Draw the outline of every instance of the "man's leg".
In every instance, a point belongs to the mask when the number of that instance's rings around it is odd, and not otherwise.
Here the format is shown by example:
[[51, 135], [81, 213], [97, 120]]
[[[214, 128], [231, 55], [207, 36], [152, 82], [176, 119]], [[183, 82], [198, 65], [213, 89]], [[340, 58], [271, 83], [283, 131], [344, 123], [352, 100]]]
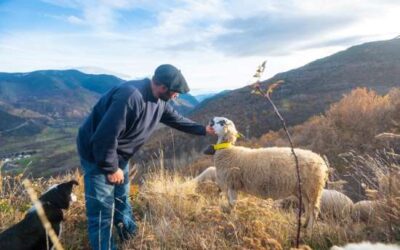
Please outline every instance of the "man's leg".
[[127, 240], [131, 238], [136, 232], [136, 224], [133, 215], [129, 197], [130, 189], [129, 168], [129, 164], [126, 162], [121, 162], [119, 167], [123, 170], [124, 174], [124, 183], [120, 185], [115, 185], [115, 207], [114, 222], [121, 240]]
[[90, 245], [93, 250], [112, 250], [116, 249], [112, 235], [112, 224], [114, 205], [114, 185], [110, 184], [107, 180], [106, 174], [105, 174], [94, 164], [81, 159], [81, 163], [84, 173], [84, 184], [85, 194], [86, 212], [88, 224], [88, 230]]

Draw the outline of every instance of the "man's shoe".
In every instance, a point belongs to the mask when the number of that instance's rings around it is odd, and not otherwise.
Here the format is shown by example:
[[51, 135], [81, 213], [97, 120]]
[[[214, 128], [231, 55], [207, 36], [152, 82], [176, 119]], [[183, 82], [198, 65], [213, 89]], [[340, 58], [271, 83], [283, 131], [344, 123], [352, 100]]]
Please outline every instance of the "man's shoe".
[[136, 225], [130, 230], [129, 231], [121, 221], [120, 223], [118, 223], [116, 227], [120, 240], [124, 242], [125, 241], [127, 241], [131, 239], [135, 236], [137, 232], [136, 227]]

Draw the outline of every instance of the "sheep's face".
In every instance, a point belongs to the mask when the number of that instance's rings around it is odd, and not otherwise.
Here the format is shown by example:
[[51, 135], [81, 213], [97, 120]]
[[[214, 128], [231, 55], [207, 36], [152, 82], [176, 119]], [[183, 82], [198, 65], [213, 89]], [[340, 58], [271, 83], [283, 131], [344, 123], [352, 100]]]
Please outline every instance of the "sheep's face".
[[224, 117], [214, 117], [210, 122], [210, 126], [214, 129], [217, 136], [218, 136], [219, 142], [228, 142], [235, 143], [238, 135], [238, 133], [233, 122], [230, 120]]

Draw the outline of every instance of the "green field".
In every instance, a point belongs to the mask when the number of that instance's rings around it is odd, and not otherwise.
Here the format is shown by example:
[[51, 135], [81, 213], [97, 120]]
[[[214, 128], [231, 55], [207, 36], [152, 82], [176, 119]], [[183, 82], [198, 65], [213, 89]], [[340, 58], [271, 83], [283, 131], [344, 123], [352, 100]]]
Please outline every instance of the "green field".
[[75, 140], [77, 132], [77, 126], [75, 127], [63, 127], [57, 128], [51, 127], [47, 127], [38, 134], [31, 136], [12, 136], [2, 137], [0, 140], [5, 142], [0, 145], [0, 154], [14, 153], [31, 150], [38, 152], [30, 157], [12, 161], [13, 167], [6, 168], [3, 170], [7, 174], [17, 174], [24, 173], [35, 176], [44, 176], [56, 175], [78, 167], [78, 159], [76, 151]]

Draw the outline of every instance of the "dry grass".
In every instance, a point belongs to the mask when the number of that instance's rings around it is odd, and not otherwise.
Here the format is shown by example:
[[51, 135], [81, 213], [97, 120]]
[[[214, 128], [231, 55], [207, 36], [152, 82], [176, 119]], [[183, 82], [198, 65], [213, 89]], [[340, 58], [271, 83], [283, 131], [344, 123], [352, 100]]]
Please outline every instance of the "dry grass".
[[[132, 186], [132, 202], [139, 229], [137, 236], [123, 248], [128, 249], [289, 249], [295, 241], [296, 217], [295, 212], [284, 212], [274, 207], [272, 200], [264, 200], [249, 196], [240, 196], [236, 207], [230, 212], [224, 212], [224, 208], [227, 203], [225, 197], [221, 197], [217, 186], [213, 183], [206, 183], [198, 187], [193, 183], [179, 175], [161, 172], [151, 174], [146, 182], [138, 191], [137, 186]], [[354, 224], [346, 225], [341, 225], [328, 221], [319, 221], [315, 227], [312, 237], [306, 237], [302, 231], [302, 242], [314, 249], [328, 249], [333, 245], [342, 245], [348, 242], [356, 242], [364, 240], [380, 240], [388, 238], [379, 238], [382, 232], [386, 232], [388, 227], [380, 228], [375, 225]], [[61, 177], [47, 180], [41, 179], [34, 180], [34, 187], [37, 192], [42, 192], [50, 185], [74, 178], [82, 184], [74, 189], [78, 197], [78, 202], [74, 203], [66, 213], [63, 234], [61, 238], [62, 244], [66, 249], [89, 249], [86, 230], [82, 177], [78, 172]], [[22, 219], [26, 210], [30, 207], [30, 201], [21, 184], [18, 176], [14, 178], [5, 178], [3, 184], [4, 189], [0, 201], [0, 231]]]
[[[313, 151], [327, 156], [331, 164], [337, 167], [342, 164], [339, 155], [352, 150], [360, 154], [373, 153], [379, 144], [379, 139], [374, 137], [383, 132], [387, 132], [398, 133], [400, 128], [400, 117], [399, 113], [400, 103], [399, 99], [400, 95], [400, 91], [397, 87], [387, 94], [382, 96], [371, 90], [363, 88], [357, 88], [346, 95], [338, 102], [334, 104], [322, 115], [312, 117], [304, 123], [291, 128], [295, 145], [305, 148], [309, 148]], [[282, 130], [277, 132], [273, 131], [262, 136], [256, 143], [263, 146], [281, 146], [289, 144], [288, 143]]]
[[130, 247], [140, 246], [144, 249], [156, 249], [160, 248], [171, 249], [240, 249], [244, 248], [263, 249], [281, 249], [279, 242], [283, 242], [288, 247], [290, 243], [286, 241], [293, 226], [290, 222], [291, 217], [272, 210], [272, 202], [253, 198], [246, 198], [239, 201], [236, 208], [230, 213], [225, 213], [221, 208], [227, 202], [219, 196], [218, 188], [212, 183], [204, 184], [199, 188], [192, 182], [187, 181], [177, 175], [170, 175], [154, 174], [142, 189], [137, 199], [142, 219], [140, 223], [141, 231]]
[[400, 155], [396, 154], [391, 151], [383, 150], [385, 151], [378, 151], [373, 155], [358, 155], [353, 153], [347, 154], [345, 160], [349, 163], [354, 179], [361, 183], [365, 188], [365, 194], [369, 199], [378, 201], [378, 208], [374, 213], [372, 224], [371, 226], [375, 227], [375, 232], [376, 240], [383, 239], [390, 241], [400, 240]]

